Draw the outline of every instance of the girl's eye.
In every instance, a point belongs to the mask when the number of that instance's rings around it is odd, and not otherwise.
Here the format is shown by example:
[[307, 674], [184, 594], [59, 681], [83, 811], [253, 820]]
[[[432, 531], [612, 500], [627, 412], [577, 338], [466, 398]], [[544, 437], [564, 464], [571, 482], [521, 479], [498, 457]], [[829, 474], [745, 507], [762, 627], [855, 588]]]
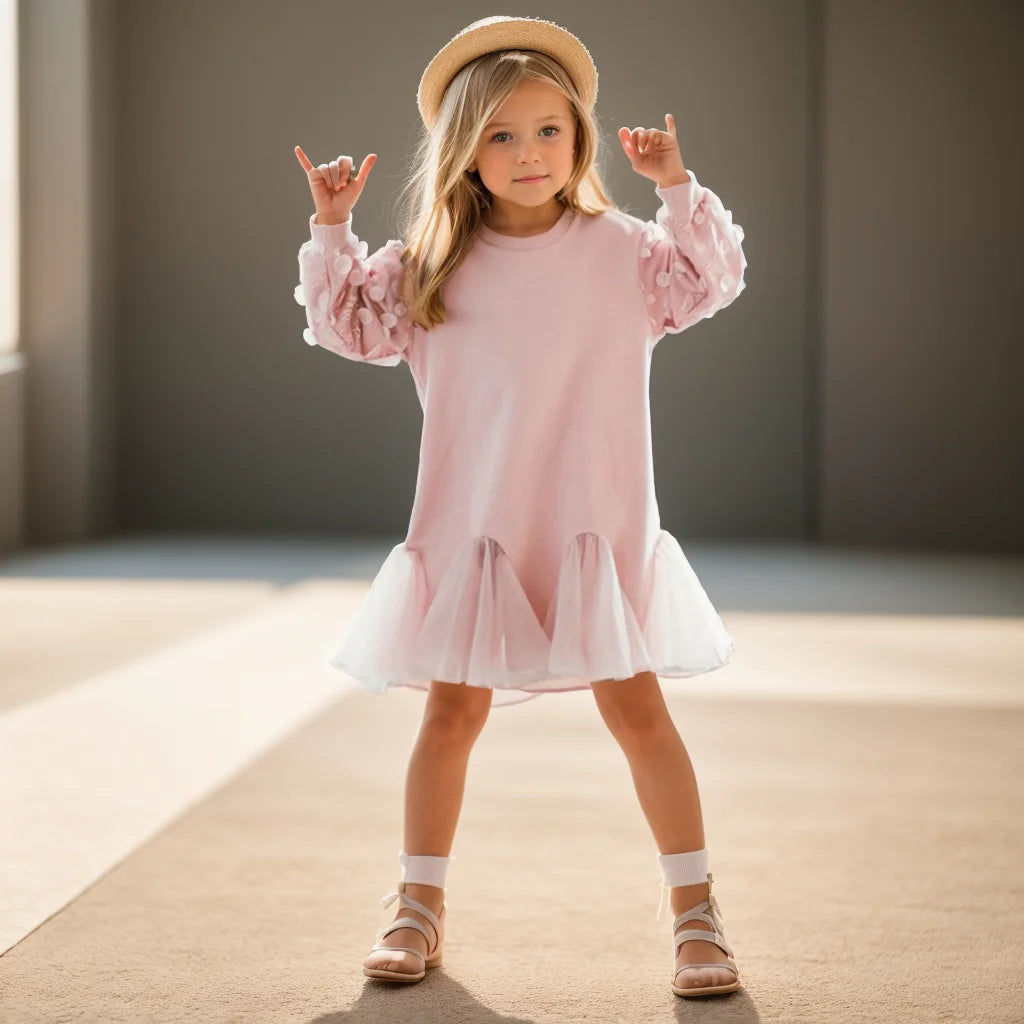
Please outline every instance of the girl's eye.
[[[548, 131], [549, 129], [555, 133], [557, 133], [561, 130], [556, 126], [550, 125], [541, 129], [542, 133]], [[503, 131], [497, 133], [492, 137], [492, 141], [496, 141], [499, 136], [511, 134]], [[555, 135], [549, 135], [545, 138], [553, 138]]]

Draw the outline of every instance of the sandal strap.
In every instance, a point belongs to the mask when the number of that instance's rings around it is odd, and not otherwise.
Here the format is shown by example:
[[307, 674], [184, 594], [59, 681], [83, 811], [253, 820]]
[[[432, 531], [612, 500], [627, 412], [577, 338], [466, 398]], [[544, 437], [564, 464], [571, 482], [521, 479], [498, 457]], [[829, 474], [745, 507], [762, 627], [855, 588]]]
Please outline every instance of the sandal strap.
[[381, 907], [386, 908], [398, 898], [400, 908], [411, 908], [422, 914], [431, 924], [438, 935], [440, 931], [440, 921], [438, 916], [428, 907], [419, 901], [406, 894], [404, 890], [404, 883], [399, 883], [398, 889], [381, 899]]
[[382, 939], [393, 932], [402, 928], [408, 928], [417, 930], [426, 938], [429, 946], [432, 941], [436, 942], [436, 939], [432, 939], [425, 927], [420, 921], [410, 917], [401, 917], [396, 919], [378, 933], [378, 939]]
[[396, 951], [400, 951], [412, 953], [419, 957], [423, 962], [425, 968], [426, 958], [422, 951], [412, 947], [406, 947], [392, 946], [376, 944], [371, 948], [371, 952], [381, 950]]
[[676, 971], [674, 977], [678, 977], [678, 975], [681, 971], [694, 968], [725, 968], [731, 970], [738, 978], [738, 969], [732, 961], [725, 963], [699, 963], [682, 965]]
[[674, 937], [676, 955], [679, 947], [687, 941], [706, 941], [711, 942], [718, 946], [730, 957], [734, 954], [721, 933], [694, 929], [676, 932]]
[[716, 899], [713, 896], [676, 916], [673, 925], [674, 930], [678, 928], [680, 924], [687, 920], [700, 920], [710, 925], [720, 931], [724, 931], [724, 924], [719, 906]]
[[[733, 952], [726, 940], [724, 933], [724, 923], [715, 897], [709, 894], [709, 898], [677, 916], [673, 923], [673, 927], [676, 953], [683, 942], [694, 940], [714, 942], [730, 957]], [[687, 922], [700, 920], [711, 927], [711, 932], [700, 929], [689, 929], [681, 930], [681, 926]]]
[[[400, 908], [409, 908], [417, 911], [427, 918], [434, 932], [432, 937], [421, 921], [408, 916], [397, 918], [376, 935], [379, 941], [400, 928], [411, 928], [420, 932], [427, 941], [429, 955], [433, 955], [439, 945], [441, 924], [439, 917], [429, 907], [405, 893], [405, 882], [399, 882], [396, 890], [381, 899], [381, 907], [386, 908], [398, 899]], [[380, 948], [408, 948], [384, 946]], [[442, 905], [442, 913], [446, 909]]]
[[724, 930], [723, 925], [717, 903], [712, 900], [706, 900], [700, 903], [676, 916], [673, 925], [673, 929], [678, 928], [681, 923], [687, 920], [700, 920], [720, 930]]

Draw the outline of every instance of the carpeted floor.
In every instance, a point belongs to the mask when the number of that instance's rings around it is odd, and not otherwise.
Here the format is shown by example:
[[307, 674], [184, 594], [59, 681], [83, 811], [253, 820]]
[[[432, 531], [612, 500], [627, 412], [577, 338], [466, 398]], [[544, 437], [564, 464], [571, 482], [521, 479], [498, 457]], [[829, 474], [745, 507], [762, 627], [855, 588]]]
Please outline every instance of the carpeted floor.
[[[667, 700], [697, 770], [715, 889], [746, 989], [724, 997], [686, 1001], [671, 994], [671, 918], [654, 921], [659, 895], [655, 848], [635, 797], [626, 763], [585, 690], [493, 712], [471, 758], [466, 794], [449, 876], [446, 963], [418, 985], [390, 986], [363, 978], [360, 965], [378, 930], [395, 915], [378, 904], [397, 882], [405, 766], [423, 706], [423, 695], [402, 689], [381, 697], [347, 691], [141, 845], [0, 958], [0, 1019], [5, 1024], [86, 1021], [330, 1024], [378, 1022], [706, 1022], [1001, 1024], [1024, 1021], [1024, 770], [1024, 705], [1014, 703], [788, 697], [688, 692], [683, 681], [665, 681]], [[938, 663], [934, 647], [917, 649], [921, 670], [964, 674], [985, 668]], [[776, 644], [795, 643], [796, 635], [775, 627]]]

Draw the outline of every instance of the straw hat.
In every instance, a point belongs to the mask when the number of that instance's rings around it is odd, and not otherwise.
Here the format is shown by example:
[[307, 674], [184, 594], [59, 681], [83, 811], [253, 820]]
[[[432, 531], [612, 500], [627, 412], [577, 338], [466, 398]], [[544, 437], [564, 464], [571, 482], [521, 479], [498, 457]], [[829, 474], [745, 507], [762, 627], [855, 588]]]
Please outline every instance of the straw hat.
[[424, 71], [417, 93], [417, 103], [425, 126], [433, 128], [445, 90], [458, 71], [473, 59], [491, 52], [508, 49], [541, 51], [559, 62], [573, 81], [586, 108], [592, 110], [596, 99], [598, 74], [591, 55], [582, 42], [572, 33], [552, 22], [541, 19], [500, 16], [492, 16], [474, 22], [462, 30], [435, 55]]

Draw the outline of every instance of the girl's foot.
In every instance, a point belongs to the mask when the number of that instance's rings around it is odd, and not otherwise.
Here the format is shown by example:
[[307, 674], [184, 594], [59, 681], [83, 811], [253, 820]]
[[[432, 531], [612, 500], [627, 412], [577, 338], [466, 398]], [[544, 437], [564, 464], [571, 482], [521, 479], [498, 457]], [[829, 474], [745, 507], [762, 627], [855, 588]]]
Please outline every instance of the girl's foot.
[[[371, 970], [378, 969], [399, 971], [417, 975], [423, 968], [423, 961], [408, 951], [398, 950], [391, 952], [379, 949], [371, 952], [366, 958], [363, 966]], [[417, 929], [405, 927], [395, 930], [380, 940], [380, 945], [398, 947], [404, 946], [418, 949], [426, 956], [429, 950], [427, 938]], [[405, 890], [408, 896], [422, 903], [439, 916], [444, 901], [445, 889], [423, 884], [408, 883]], [[434, 926], [424, 915], [412, 908], [399, 906], [393, 920], [399, 917], [411, 917], [425, 925], [428, 934], [434, 937]]]
[[[677, 950], [675, 965], [677, 971], [688, 964], [728, 963], [729, 957], [716, 943], [693, 940], [683, 942]], [[678, 988], [700, 988], [731, 984], [736, 980], [736, 974], [728, 968], [701, 967], [680, 971], [674, 982]], [[672, 914], [677, 915], [709, 898], [709, 883], [673, 888], [671, 894]], [[711, 925], [699, 920], [689, 920], [683, 925], [687, 929], [712, 931]]]

